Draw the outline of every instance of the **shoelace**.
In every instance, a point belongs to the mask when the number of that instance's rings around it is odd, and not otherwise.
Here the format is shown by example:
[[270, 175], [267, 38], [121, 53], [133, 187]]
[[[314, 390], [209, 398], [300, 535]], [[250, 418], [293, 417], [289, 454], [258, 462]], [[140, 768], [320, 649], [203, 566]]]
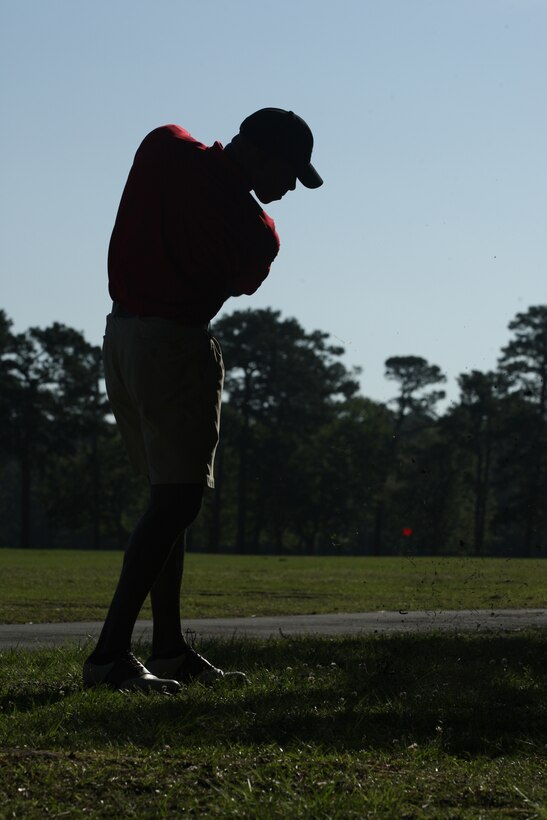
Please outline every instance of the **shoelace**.
[[185, 653], [184, 663], [190, 662], [191, 663], [207, 666], [211, 665], [208, 661], [195, 650], [193, 648], [189, 647]]
[[140, 674], [145, 668], [143, 664], [136, 658], [132, 652], [128, 651], [125, 656], [125, 658], [127, 661], [128, 665], [138, 673]]

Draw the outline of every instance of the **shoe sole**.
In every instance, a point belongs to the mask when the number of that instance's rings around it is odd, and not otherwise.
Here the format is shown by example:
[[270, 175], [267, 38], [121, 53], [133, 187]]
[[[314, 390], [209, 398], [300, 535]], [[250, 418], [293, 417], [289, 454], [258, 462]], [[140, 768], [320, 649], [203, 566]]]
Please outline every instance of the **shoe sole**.
[[141, 692], [145, 694], [156, 693], [167, 695], [174, 695], [182, 691], [182, 685], [178, 682], [176, 689], [174, 685], [165, 683], [158, 685], [151, 682], [141, 683], [137, 681], [128, 681], [116, 685], [106, 682], [84, 682], [83, 686], [85, 690], [104, 688], [114, 692]]

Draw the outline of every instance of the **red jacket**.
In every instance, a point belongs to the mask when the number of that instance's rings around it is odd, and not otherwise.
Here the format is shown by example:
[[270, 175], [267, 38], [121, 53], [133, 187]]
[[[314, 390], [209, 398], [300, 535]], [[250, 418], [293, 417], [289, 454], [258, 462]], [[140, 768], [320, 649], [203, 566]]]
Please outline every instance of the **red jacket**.
[[265, 278], [279, 249], [279, 240], [273, 220], [265, 213], [251, 194], [242, 170], [226, 156], [220, 142], [208, 147], [192, 138], [188, 132], [176, 125], [167, 125], [154, 130], [145, 138], [137, 151], [121, 200], [109, 247], [108, 260], [109, 290], [111, 298], [135, 314], [161, 316], [193, 324], [209, 322], [230, 295], [253, 294]]

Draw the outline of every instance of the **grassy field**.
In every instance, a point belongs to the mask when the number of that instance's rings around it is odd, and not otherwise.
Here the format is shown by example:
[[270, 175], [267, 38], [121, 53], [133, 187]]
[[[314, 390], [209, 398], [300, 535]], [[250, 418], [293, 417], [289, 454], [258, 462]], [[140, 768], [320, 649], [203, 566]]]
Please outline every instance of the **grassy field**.
[[537, 818], [547, 818], [547, 637], [540, 632], [507, 636], [414, 636], [258, 641], [208, 642], [199, 648], [219, 663], [249, 672], [251, 684], [239, 689], [223, 684], [209, 691], [196, 684], [173, 698], [81, 690], [81, 664], [86, 648], [2, 652], [0, 683], [0, 818], [97, 817], [177, 818], [182, 817], [260, 818]]
[[[221, 666], [246, 670], [251, 684], [239, 689], [223, 683], [210, 691], [196, 684], [173, 698], [81, 689], [81, 668], [88, 646], [0, 652], [0, 818], [86, 817], [177, 818], [181, 816], [235, 818], [506, 818], [547, 818], [547, 635], [539, 631], [512, 635], [417, 635], [259, 640], [207, 641], [197, 647]], [[184, 607], [192, 617], [395, 609], [429, 609], [545, 606], [547, 563], [541, 561], [477, 559], [247, 557], [188, 555]], [[0, 550], [0, 622], [102, 619], [122, 562], [120, 553]], [[146, 658], [149, 646], [135, 647]]]
[[[428, 558], [293, 557], [189, 554], [186, 559], [183, 612], [188, 617], [210, 617], [389, 610], [476, 609], [547, 606], [547, 561], [522, 559]], [[98, 620], [103, 619], [115, 586], [122, 558], [120, 552], [106, 552], [2, 549], [0, 553], [0, 622], [11, 623]], [[141, 617], [151, 617], [147, 603]]]

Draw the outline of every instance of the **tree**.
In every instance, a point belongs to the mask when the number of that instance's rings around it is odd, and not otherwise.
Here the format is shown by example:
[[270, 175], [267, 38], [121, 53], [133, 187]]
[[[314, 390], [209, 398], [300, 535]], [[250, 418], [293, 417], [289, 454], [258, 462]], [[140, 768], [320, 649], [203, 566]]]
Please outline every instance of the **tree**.
[[298, 539], [297, 547], [311, 553], [324, 548], [363, 553], [371, 550], [375, 508], [382, 489], [382, 477], [393, 424], [391, 412], [383, 405], [358, 395], [333, 405], [331, 418], [317, 430], [313, 436], [300, 438], [293, 455], [295, 480], [286, 505], [287, 518]]
[[100, 376], [100, 349], [88, 344], [79, 332], [58, 323], [44, 329], [34, 327], [21, 334], [9, 335], [3, 354], [3, 371], [8, 373], [9, 408], [6, 417], [6, 433], [3, 442], [4, 449], [18, 462], [21, 482], [20, 503], [20, 547], [30, 547], [31, 504], [33, 483], [36, 477], [44, 472], [53, 454], [68, 452], [76, 446], [76, 442], [86, 436], [92, 441], [106, 408], [98, 387]]
[[14, 337], [11, 331], [12, 323], [4, 311], [0, 309], [0, 449], [5, 453], [9, 451], [12, 431], [11, 430], [12, 406], [18, 384], [13, 372], [14, 368], [12, 357], [14, 342]]
[[390, 403], [395, 404], [396, 408], [390, 451], [385, 463], [385, 469], [383, 479], [383, 490], [378, 499], [376, 511], [375, 538], [375, 553], [381, 554], [383, 547], [386, 499], [388, 483], [396, 479], [396, 463], [400, 448], [400, 438], [404, 428], [409, 426], [415, 432], [421, 428], [430, 426], [435, 417], [435, 404], [446, 395], [443, 391], [434, 391], [424, 392], [431, 385], [446, 381], [446, 378], [437, 365], [430, 365], [425, 359], [415, 356], [397, 356], [388, 358], [385, 363], [385, 377], [399, 383], [399, 394]]
[[392, 401], [397, 407], [395, 422], [395, 437], [399, 435], [405, 420], [410, 415], [431, 417], [435, 416], [435, 406], [439, 400], [445, 397], [445, 392], [435, 390], [423, 393], [426, 387], [446, 381], [446, 377], [437, 365], [430, 365], [425, 359], [415, 356], [400, 356], [388, 358], [385, 363], [385, 378], [399, 383], [399, 394]]
[[249, 531], [253, 532], [253, 543], [259, 538], [266, 525], [278, 549], [282, 549], [286, 520], [283, 512], [294, 487], [298, 470], [293, 457], [301, 442], [310, 438], [330, 416], [330, 410], [335, 402], [353, 395], [357, 390], [356, 371], [349, 373], [337, 359], [344, 353], [343, 348], [328, 344], [329, 335], [318, 330], [307, 334], [295, 319], [281, 319], [280, 311], [266, 310], [237, 311], [215, 323], [215, 333], [221, 342], [226, 366], [225, 388], [229, 405], [237, 411], [238, 428], [237, 437], [238, 478], [237, 483], [237, 528], [236, 543], [238, 550], [244, 551], [249, 548]]
[[547, 413], [547, 305], [531, 306], [526, 313], [519, 313], [509, 324], [509, 329], [515, 331], [515, 337], [502, 350], [502, 354], [498, 361], [499, 369], [508, 377], [509, 389], [516, 392], [536, 406], [538, 415], [545, 422]]
[[490, 517], [490, 501], [493, 487], [492, 483], [494, 452], [494, 448], [499, 434], [500, 404], [499, 398], [503, 380], [500, 374], [491, 372], [485, 373], [474, 370], [470, 373], [459, 375], [458, 382], [461, 390], [459, 406], [451, 413], [446, 427], [451, 430], [455, 444], [471, 457], [470, 469], [464, 472], [464, 479], [471, 490], [473, 501], [473, 515], [472, 538], [475, 554], [483, 552], [487, 523]]
[[498, 364], [506, 379], [507, 408], [514, 413], [509, 413], [506, 424], [509, 440], [516, 435], [521, 450], [522, 480], [514, 483], [515, 491], [512, 506], [523, 521], [522, 539], [524, 552], [529, 555], [534, 544], [539, 547], [547, 535], [547, 444], [547, 305], [531, 306], [527, 312], [518, 314], [509, 324], [509, 329], [515, 332], [515, 336], [503, 349]]

